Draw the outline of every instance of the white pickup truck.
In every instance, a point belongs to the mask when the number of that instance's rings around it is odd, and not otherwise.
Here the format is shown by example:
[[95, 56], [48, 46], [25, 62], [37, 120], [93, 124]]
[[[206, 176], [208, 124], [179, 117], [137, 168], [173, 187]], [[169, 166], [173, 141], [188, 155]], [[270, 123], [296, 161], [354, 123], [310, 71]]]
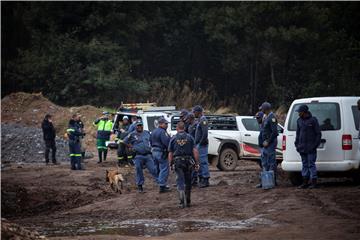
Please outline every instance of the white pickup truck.
[[[206, 115], [209, 123], [209, 130], [208, 134], [209, 144], [209, 161], [212, 165], [217, 166], [220, 170], [229, 171], [234, 170], [236, 167], [239, 159], [259, 160], [260, 154], [258, 144], [259, 126], [256, 120], [253, 116], [212, 115]], [[167, 130], [170, 135], [176, 134], [176, 125], [180, 118], [180, 112], [172, 109], [165, 110], [165, 109], [156, 110], [152, 109], [147, 111], [127, 112], [117, 112], [114, 119], [114, 125], [113, 130], [117, 130], [119, 123], [125, 115], [129, 117], [136, 116], [143, 121], [144, 129], [150, 131], [157, 127], [157, 119], [161, 116], [165, 117], [170, 123]], [[282, 160], [282, 135], [283, 129], [281, 125], [278, 125], [279, 134], [278, 138], [277, 155], [278, 160]]]

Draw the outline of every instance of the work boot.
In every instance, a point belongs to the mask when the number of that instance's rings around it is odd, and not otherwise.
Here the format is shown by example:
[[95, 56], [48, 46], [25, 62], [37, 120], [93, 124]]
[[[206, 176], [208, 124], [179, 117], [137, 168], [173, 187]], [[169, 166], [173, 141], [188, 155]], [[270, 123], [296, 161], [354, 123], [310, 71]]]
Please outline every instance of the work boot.
[[186, 206], [185, 196], [185, 192], [182, 190], [183, 191], [179, 191], [179, 202], [180, 200], [179, 205], [180, 208], [185, 208]]
[[308, 188], [310, 184], [309, 183], [309, 179], [307, 178], [303, 178], [303, 183], [297, 188], [300, 189], [304, 189]]
[[193, 177], [192, 180], [192, 184], [191, 182], [192, 186], [197, 186], [198, 184], [198, 178], [197, 177]]
[[200, 181], [199, 187], [201, 188], [204, 188], [209, 187], [209, 178], [203, 178], [201, 183]]
[[160, 186], [159, 193], [163, 193], [170, 192], [171, 191], [169, 187], [167, 186]]
[[187, 207], [190, 207], [191, 203], [191, 189], [189, 190], [188, 188], [185, 192], [186, 199], [186, 203]]
[[142, 185], [138, 185], [138, 193], [143, 193], [144, 191]]
[[313, 179], [311, 179], [311, 183], [309, 187], [307, 188], [312, 189], [319, 187], [317, 185], [317, 179], [315, 178]]

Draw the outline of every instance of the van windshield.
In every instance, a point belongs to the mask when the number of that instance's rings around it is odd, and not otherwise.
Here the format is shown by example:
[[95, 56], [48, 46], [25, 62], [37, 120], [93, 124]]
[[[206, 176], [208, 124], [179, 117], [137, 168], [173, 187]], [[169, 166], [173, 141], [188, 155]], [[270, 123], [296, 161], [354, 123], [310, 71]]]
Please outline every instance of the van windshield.
[[[316, 117], [319, 123], [321, 131], [327, 131], [338, 130], [341, 128], [340, 115], [340, 111], [339, 104], [337, 103], [321, 103], [318, 102], [314, 103], [306, 103], [306, 104], [309, 108], [309, 110], [312, 114], [315, 118]], [[297, 125], [298, 114], [295, 110], [302, 104], [295, 104], [293, 108], [290, 116], [290, 120], [288, 126], [288, 130], [291, 131], [296, 131]]]

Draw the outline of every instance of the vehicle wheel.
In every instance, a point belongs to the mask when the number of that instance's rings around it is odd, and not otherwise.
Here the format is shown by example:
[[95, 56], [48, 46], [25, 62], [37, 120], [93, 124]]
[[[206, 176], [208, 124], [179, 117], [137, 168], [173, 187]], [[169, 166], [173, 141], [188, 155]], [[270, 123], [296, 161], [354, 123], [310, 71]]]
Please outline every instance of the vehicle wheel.
[[224, 148], [226, 149], [222, 150], [219, 159], [218, 167], [220, 170], [227, 171], [231, 171], [235, 169], [237, 165], [238, 158], [237, 154], [233, 149], [229, 148]]
[[289, 179], [291, 183], [295, 186], [298, 186], [302, 184], [302, 177], [300, 172], [289, 172]]

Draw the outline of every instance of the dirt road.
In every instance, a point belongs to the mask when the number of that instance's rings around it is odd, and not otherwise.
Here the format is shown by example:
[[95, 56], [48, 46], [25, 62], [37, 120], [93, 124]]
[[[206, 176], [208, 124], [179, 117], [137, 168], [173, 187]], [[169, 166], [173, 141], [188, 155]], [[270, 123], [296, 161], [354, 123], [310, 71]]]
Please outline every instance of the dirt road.
[[[98, 166], [95, 159], [89, 159], [86, 164], [86, 171], [71, 171], [66, 163], [56, 166], [46, 166], [42, 164], [27, 164], [20, 167], [13, 165], [2, 170], [2, 216], [30, 230], [35, 230], [50, 239], [141, 239], [145, 237], [152, 239], [310, 239], [360, 239], [360, 189], [347, 179], [321, 179], [320, 188], [312, 190], [298, 190], [289, 184], [284, 173], [280, 171], [279, 187], [269, 190], [256, 189], [258, 166], [252, 162], [241, 161], [235, 172], [221, 172], [215, 169], [211, 171], [211, 187], [204, 189], [193, 189], [192, 208], [182, 209], [177, 208], [177, 196], [174, 186], [171, 193], [160, 194], [150, 175], [146, 173], [145, 194], [137, 194], [134, 188], [133, 168], [121, 168], [127, 179], [130, 190], [121, 195], [111, 191], [105, 180], [105, 169], [115, 168], [115, 161], [110, 161]], [[175, 176], [171, 174], [170, 184], [175, 183]]]

